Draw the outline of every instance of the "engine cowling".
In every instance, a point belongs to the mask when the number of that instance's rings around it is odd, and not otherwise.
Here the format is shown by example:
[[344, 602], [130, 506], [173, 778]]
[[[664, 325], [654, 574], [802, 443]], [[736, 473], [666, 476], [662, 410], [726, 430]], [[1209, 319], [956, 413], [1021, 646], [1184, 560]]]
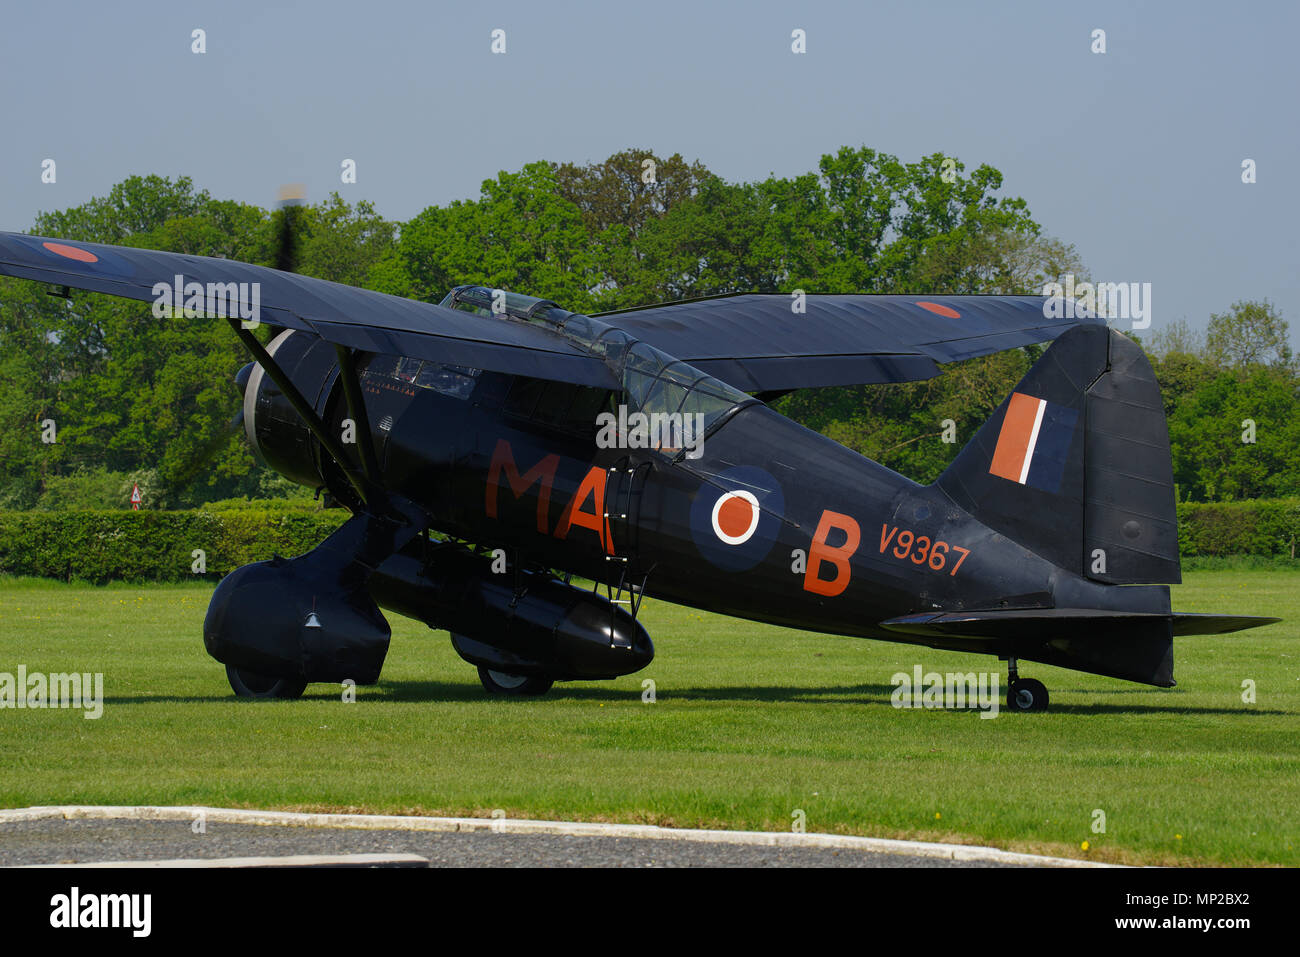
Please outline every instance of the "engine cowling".
[[[318, 443], [284, 394], [260, 365], [254, 365], [244, 388], [244, 420], [246, 436], [250, 444], [270, 467], [297, 483], [315, 488], [327, 483], [323, 477]], [[268, 344], [267, 351], [319, 415], [324, 417], [338, 374], [337, 359], [332, 345], [313, 335], [294, 330], [284, 330]]]

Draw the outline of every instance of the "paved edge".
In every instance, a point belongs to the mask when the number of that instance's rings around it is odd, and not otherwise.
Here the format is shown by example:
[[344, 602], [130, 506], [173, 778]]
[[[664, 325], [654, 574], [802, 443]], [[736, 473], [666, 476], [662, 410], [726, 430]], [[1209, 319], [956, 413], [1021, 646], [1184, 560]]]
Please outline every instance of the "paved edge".
[[192, 858], [161, 860], [140, 860], [85, 862], [62, 864], [18, 865], [26, 869], [75, 868], [230, 868], [319, 867], [342, 868], [404, 867], [428, 868], [430, 862], [425, 858], [411, 854], [358, 853], [337, 855], [304, 855], [216, 858]]
[[348, 814], [325, 814], [187, 806], [84, 806], [71, 805], [0, 809], [0, 824], [44, 820], [144, 820], [192, 822], [200, 816], [209, 823], [349, 829], [448, 832], [491, 832], [511, 834], [540, 834], [591, 837], [671, 840], [768, 846], [840, 849], [967, 861], [983, 861], [1024, 866], [1086, 868], [1119, 866], [1103, 863], [1006, 851], [990, 847], [826, 834], [665, 828], [660, 826], [496, 818], [465, 818]]

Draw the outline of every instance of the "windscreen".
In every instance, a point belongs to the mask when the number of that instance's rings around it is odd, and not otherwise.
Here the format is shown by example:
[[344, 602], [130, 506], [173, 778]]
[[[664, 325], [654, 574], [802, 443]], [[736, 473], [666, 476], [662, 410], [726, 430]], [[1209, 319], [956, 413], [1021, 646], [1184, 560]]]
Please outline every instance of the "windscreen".
[[462, 286], [452, 290], [440, 304], [507, 321], [522, 321], [544, 325], [606, 362], [622, 384], [627, 413], [691, 416], [694, 426], [707, 430], [731, 410], [742, 404], [758, 402], [750, 396], [641, 341], [598, 319], [567, 311], [546, 300], [482, 286]]

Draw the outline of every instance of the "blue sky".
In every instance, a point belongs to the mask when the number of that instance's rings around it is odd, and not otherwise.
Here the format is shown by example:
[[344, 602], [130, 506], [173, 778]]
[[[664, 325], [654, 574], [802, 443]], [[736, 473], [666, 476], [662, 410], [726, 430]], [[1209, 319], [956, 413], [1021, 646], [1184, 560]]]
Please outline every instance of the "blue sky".
[[[1270, 298], [1300, 333], [1300, 243], [1293, 223], [1300, 206], [1300, 68], [1293, 50], [1300, 31], [1300, 5], [1291, 3], [819, 3], [815, 2], [489, 3], [331, 3], [160, 2], [24, 4], [7, 8], [0, 46], [7, 93], [0, 105], [0, 229], [29, 229], [37, 212], [83, 203], [131, 174], [188, 175], [215, 196], [271, 205], [281, 182], [304, 182], [313, 201], [337, 188], [348, 200], [369, 199], [389, 218], [406, 219], [428, 205], [477, 196], [480, 180], [539, 158], [586, 163], [631, 146], [684, 154], [731, 181], [803, 173], [841, 145], [865, 145], [911, 160], [941, 149], [971, 167], [984, 162], [1004, 172], [1004, 193], [1022, 196], [1048, 233], [1075, 244], [1095, 279], [1152, 283], [1154, 328], [1181, 316], [1197, 327], [1238, 298]], [[343, 158], [357, 161], [357, 185], [338, 183]], [[57, 184], [39, 182], [44, 158], [57, 161]], [[207, 54], [191, 53], [191, 30], [206, 30]], [[489, 52], [494, 28], [506, 30], [506, 55]], [[794, 28], [807, 31], [806, 55], [789, 50]], [[1241, 183], [1241, 162], [1255, 159], [1258, 182]], [[1091, 53], [1091, 32], [1106, 30], [1107, 53]]]

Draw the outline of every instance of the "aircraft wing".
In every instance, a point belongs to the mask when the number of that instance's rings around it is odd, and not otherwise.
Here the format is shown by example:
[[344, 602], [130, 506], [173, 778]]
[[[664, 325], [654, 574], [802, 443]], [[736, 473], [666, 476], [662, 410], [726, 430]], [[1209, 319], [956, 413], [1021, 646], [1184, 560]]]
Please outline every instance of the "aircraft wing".
[[744, 391], [762, 392], [824, 386], [899, 382], [925, 379], [941, 374], [937, 363], [956, 361], [1052, 339], [1086, 319], [1047, 318], [1042, 296], [807, 295], [800, 313], [792, 296], [744, 294], [603, 314], [600, 319]]
[[[790, 296], [746, 294], [605, 314], [602, 318], [665, 352], [748, 392], [766, 392], [808, 387], [910, 381], [939, 375], [938, 364], [1052, 339], [1082, 320], [1046, 318], [1043, 297], [822, 295], [806, 297], [804, 313], [794, 312]], [[150, 302], [157, 301], [156, 284], [190, 284], [258, 284], [260, 319], [272, 325], [312, 332], [331, 342], [353, 348], [613, 389], [622, 387], [603, 361], [542, 327], [521, 322], [497, 321], [467, 312], [229, 260], [0, 232], [0, 274]]]
[[521, 322], [499, 321], [470, 313], [318, 279], [229, 260], [0, 232], [0, 274], [149, 302], [156, 302], [155, 283], [174, 285], [178, 276], [186, 283], [258, 283], [260, 320], [272, 325], [313, 332], [325, 340], [361, 350], [414, 357], [503, 372], [615, 389], [622, 387], [602, 361], [544, 328]]

